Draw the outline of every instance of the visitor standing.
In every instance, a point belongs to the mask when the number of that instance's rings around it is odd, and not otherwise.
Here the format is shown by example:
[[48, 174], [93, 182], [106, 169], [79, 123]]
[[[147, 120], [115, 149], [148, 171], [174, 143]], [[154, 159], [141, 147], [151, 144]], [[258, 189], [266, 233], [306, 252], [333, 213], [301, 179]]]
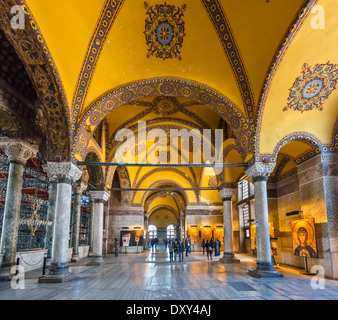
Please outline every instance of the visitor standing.
[[178, 245], [179, 247], [179, 262], [183, 262], [184, 250], [184, 246], [183, 242], [179, 239]]
[[203, 239], [201, 244], [203, 252], [203, 256], [205, 253], [205, 239]]
[[177, 256], [179, 248], [178, 247], [178, 243], [176, 239], [173, 246], [174, 252], [174, 260], [176, 263], [177, 259]]
[[115, 257], [117, 257], [119, 253], [119, 242], [117, 238], [115, 238], [114, 245]]
[[174, 250], [173, 241], [171, 240], [169, 240], [169, 245], [168, 245], [170, 260], [170, 262], [173, 262], [173, 254]]

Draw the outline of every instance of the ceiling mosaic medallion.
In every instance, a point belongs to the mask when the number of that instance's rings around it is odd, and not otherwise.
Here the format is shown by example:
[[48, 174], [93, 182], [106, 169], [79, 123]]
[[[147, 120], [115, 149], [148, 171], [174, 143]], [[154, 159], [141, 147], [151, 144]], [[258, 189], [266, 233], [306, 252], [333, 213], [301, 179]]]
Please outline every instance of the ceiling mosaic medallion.
[[184, 12], [186, 8], [185, 4], [180, 8], [173, 5], [167, 5], [166, 2], [164, 4], [151, 6], [146, 2], [144, 4], [146, 11], [147, 17], [146, 19], [145, 32], [144, 32], [148, 48], [147, 59], [152, 56], [163, 59], [176, 58], [181, 59], [181, 49], [185, 33], [185, 24], [183, 20]]
[[178, 112], [179, 110], [179, 105], [177, 100], [175, 97], [161, 96], [160, 96], [155, 98], [152, 109], [155, 114], [160, 115], [172, 115]]
[[286, 111], [289, 109], [302, 112], [316, 109], [322, 112], [324, 102], [336, 88], [338, 77], [338, 69], [336, 64], [331, 64], [328, 62], [325, 64], [318, 64], [313, 67], [306, 64], [303, 65], [303, 69], [300, 76], [296, 80], [292, 88], [289, 89], [290, 93], [287, 106], [282, 111]]

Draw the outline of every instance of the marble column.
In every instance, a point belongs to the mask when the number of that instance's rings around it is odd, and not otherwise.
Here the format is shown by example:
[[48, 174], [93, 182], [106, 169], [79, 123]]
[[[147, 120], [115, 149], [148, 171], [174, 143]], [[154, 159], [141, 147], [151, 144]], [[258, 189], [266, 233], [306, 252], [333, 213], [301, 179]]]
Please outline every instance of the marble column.
[[282, 277], [284, 275], [274, 270], [271, 255], [271, 247], [269, 229], [268, 203], [267, 196], [267, 185], [268, 177], [274, 169], [274, 165], [261, 163], [250, 166], [244, 173], [254, 181], [255, 203], [256, 227], [257, 253], [257, 257], [256, 270], [249, 270], [249, 275], [257, 278], [268, 277]]
[[45, 249], [47, 249], [48, 250], [47, 255], [47, 259], [51, 260], [51, 256], [53, 241], [53, 234], [55, 215], [56, 198], [57, 192], [57, 180], [50, 178], [49, 181], [49, 197], [48, 202], [47, 217], [47, 221], [52, 221], [53, 223], [49, 226], [46, 227], [45, 244]]
[[3, 258], [1, 266], [1, 274], [5, 276], [3, 278], [8, 276], [8, 271], [11, 266], [15, 265], [19, 223], [22, 194], [23, 174], [25, 165], [28, 159], [36, 156], [38, 149], [37, 147], [20, 140], [13, 140], [6, 138], [2, 138], [0, 141], [0, 148], [4, 150], [10, 162], [8, 179], [7, 184], [5, 204], [0, 249], [0, 253], [3, 254]]
[[89, 256], [93, 255], [92, 254], [93, 248], [93, 228], [94, 212], [94, 208], [95, 202], [91, 195], [90, 200], [91, 198], [90, 209], [89, 225], [88, 228], [88, 238], [89, 252]]
[[48, 174], [57, 180], [57, 192], [55, 210], [55, 216], [53, 232], [53, 239], [51, 259], [51, 264], [49, 270], [49, 277], [44, 277], [39, 279], [40, 282], [62, 282], [65, 276], [69, 274], [68, 269], [69, 237], [72, 194], [72, 183], [73, 183], [81, 178], [82, 172], [77, 166], [69, 162], [48, 162], [45, 167]]
[[236, 263], [240, 262], [235, 256], [234, 251], [234, 247], [233, 224], [233, 219], [232, 200], [237, 190], [232, 188], [224, 188], [219, 190], [219, 194], [223, 202], [223, 212], [224, 234], [224, 252], [223, 257], [219, 260], [224, 263]]
[[74, 195], [73, 216], [72, 242], [73, 250], [72, 258], [72, 262], [77, 262], [79, 259], [79, 247], [80, 229], [81, 207], [81, 200], [83, 192], [87, 189], [88, 186], [86, 182], [80, 180], [76, 182], [75, 182], [73, 186]]
[[109, 199], [110, 193], [103, 191], [90, 191], [91, 196], [94, 200], [93, 228], [93, 232], [92, 236], [93, 244], [92, 261], [89, 265], [95, 265], [100, 264], [103, 258], [102, 254], [103, 240], [103, 224], [104, 206], [104, 202]]

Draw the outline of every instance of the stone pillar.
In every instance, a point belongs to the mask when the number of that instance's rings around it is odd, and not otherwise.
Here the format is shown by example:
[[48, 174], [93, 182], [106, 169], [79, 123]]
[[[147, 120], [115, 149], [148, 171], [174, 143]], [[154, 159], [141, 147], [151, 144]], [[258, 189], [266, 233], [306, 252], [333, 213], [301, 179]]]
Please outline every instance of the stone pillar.
[[57, 195], [57, 181], [51, 177], [50, 179], [49, 177], [49, 195], [48, 204], [47, 217], [47, 221], [52, 221], [53, 223], [49, 226], [46, 227], [45, 242], [45, 247], [48, 251], [47, 253], [47, 257], [50, 261], [51, 257], [51, 256], [53, 241], [53, 232], [55, 216], [56, 197]]
[[250, 270], [248, 274], [256, 278], [267, 277], [282, 277], [284, 275], [274, 270], [271, 255], [271, 247], [269, 229], [268, 203], [267, 198], [267, 185], [268, 177], [274, 169], [274, 165], [261, 163], [259, 164], [254, 164], [245, 171], [245, 174], [252, 179], [254, 183], [255, 201], [256, 230], [257, 248], [257, 259], [256, 270]]
[[329, 276], [334, 279], [338, 279], [338, 217], [337, 213], [338, 201], [338, 154], [329, 154], [327, 155], [322, 155], [321, 158], [322, 162], [323, 182], [325, 199], [326, 209], [328, 224], [328, 235], [331, 258], [332, 275]]
[[0, 248], [0, 253], [3, 254], [3, 258], [1, 266], [1, 278], [7, 278], [9, 274], [8, 271], [16, 262], [16, 253], [21, 204], [22, 194], [23, 174], [26, 161], [30, 158], [35, 157], [38, 150], [36, 146], [33, 146], [28, 143], [18, 140], [13, 140], [6, 138], [2, 138], [0, 141], [0, 148], [4, 150], [10, 161], [9, 174], [7, 184], [5, 204], [1, 239]]
[[90, 209], [90, 213], [89, 224], [88, 229], [89, 227], [88, 234], [88, 238], [89, 252], [89, 256], [93, 255], [92, 254], [93, 248], [93, 229], [94, 211], [94, 206], [95, 202], [91, 195], [90, 200], [91, 198]]
[[94, 200], [93, 225], [93, 232], [92, 236], [93, 244], [92, 261], [89, 265], [96, 265], [100, 264], [103, 258], [102, 254], [103, 236], [103, 224], [104, 206], [104, 202], [108, 200], [110, 195], [107, 191], [90, 191], [91, 196]]
[[184, 229], [185, 223], [184, 218], [184, 214], [182, 211], [180, 214], [180, 234], [176, 237], [180, 238], [184, 238]]
[[147, 247], [148, 239], [148, 213], [146, 212], [144, 212], [144, 250], [146, 250], [148, 246]]
[[239, 206], [238, 205], [239, 217], [239, 252], [242, 253], [247, 253], [248, 251], [246, 247], [246, 238], [244, 224], [243, 209], [244, 205], [243, 204]]
[[233, 219], [232, 200], [237, 190], [230, 188], [224, 188], [219, 191], [219, 194], [223, 202], [223, 212], [224, 234], [224, 256], [219, 260], [225, 263], [236, 263], [241, 262], [235, 258], [234, 249], [233, 223]]
[[64, 281], [64, 277], [68, 274], [68, 263], [69, 241], [70, 223], [72, 192], [72, 183], [73, 183], [81, 178], [82, 172], [77, 166], [69, 162], [60, 163], [58, 162], [48, 162], [45, 167], [48, 174], [57, 180], [57, 192], [55, 210], [55, 216], [53, 232], [53, 240], [51, 260], [51, 264], [49, 270], [49, 277], [43, 277], [39, 279], [39, 282], [60, 282]]
[[72, 258], [72, 262], [77, 262], [79, 259], [79, 245], [80, 229], [81, 207], [81, 200], [83, 192], [87, 189], [87, 183], [81, 180], [78, 180], [73, 186], [74, 196], [73, 215], [73, 219], [72, 240], [73, 251]]

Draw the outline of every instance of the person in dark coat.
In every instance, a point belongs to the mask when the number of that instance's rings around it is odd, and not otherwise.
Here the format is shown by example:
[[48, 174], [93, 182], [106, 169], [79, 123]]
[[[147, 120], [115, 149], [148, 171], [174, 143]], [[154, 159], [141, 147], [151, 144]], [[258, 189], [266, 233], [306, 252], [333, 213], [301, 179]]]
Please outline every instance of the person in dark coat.
[[203, 252], [203, 256], [205, 253], [205, 239], [203, 239], [201, 245]]
[[115, 257], [117, 257], [119, 253], [119, 242], [117, 238], [115, 238], [114, 245]]
[[173, 245], [174, 253], [174, 260], [176, 263], [177, 259], [177, 256], [179, 248], [178, 247], [178, 242], [179, 241], [175, 240]]
[[182, 241], [180, 240], [178, 240], [178, 244], [179, 258], [179, 262], [183, 262], [184, 250], [184, 245]]
[[173, 262], [173, 256], [174, 248], [173, 241], [171, 240], [169, 240], [169, 242], [168, 246], [170, 258], [170, 262]]
[[206, 245], [207, 257], [209, 261], [209, 256], [211, 261], [212, 260], [213, 246], [212, 248], [211, 243], [209, 243], [208, 239], [206, 243], [205, 247]]
[[192, 252], [191, 251], [191, 241], [190, 236], [189, 234], [185, 241], [186, 256], [188, 257], [188, 253]]

